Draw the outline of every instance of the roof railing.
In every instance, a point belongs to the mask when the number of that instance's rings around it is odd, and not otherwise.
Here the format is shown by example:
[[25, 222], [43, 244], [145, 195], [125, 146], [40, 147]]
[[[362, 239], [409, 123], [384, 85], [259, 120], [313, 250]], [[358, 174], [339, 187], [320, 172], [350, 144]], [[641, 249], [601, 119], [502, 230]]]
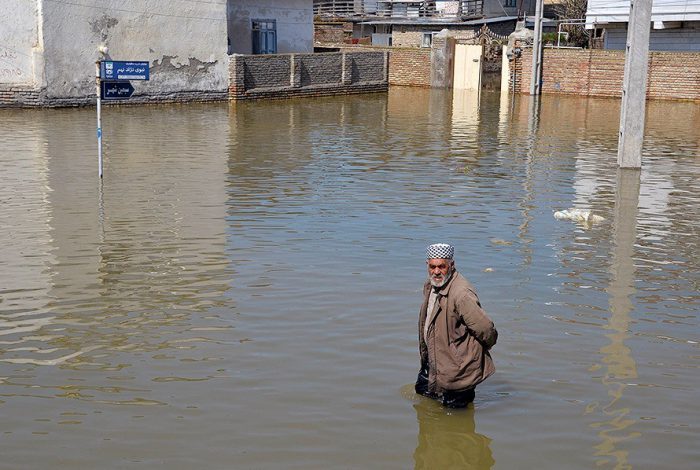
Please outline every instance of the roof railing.
[[314, 0], [313, 9], [314, 15], [323, 18], [333, 18], [337, 19], [350, 18], [443, 18], [466, 19], [478, 18], [483, 16], [483, 0], [456, 0], [448, 2], [443, 2], [444, 7], [438, 10], [435, 1], [371, 0]]

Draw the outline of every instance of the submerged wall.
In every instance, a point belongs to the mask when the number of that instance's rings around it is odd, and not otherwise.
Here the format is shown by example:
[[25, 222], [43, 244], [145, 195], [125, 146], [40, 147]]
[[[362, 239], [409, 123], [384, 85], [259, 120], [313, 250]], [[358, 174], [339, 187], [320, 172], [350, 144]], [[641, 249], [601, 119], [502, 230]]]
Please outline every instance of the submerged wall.
[[[625, 59], [624, 51], [601, 50], [544, 49], [543, 58], [543, 76], [542, 93], [577, 94], [575, 95], [621, 97]], [[700, 100], [700, 52], [650, 52], [647, 91], [647, 99], [657, 99]], [[532, 48], [524, 49], [522, 55], [516, 62], [516, 91], [529, 92], [531, 73]]]
[[58, 2], [44, 2], [44, 28], [47, 98], [54, 100], [79, 100], [94, 98], [94, 64], [100, 47], [108, 47], [108, 56], [113, 60], [150, 61], [151, 69], [150, 81], [135, 83], [136, 95], [147, 94], [152, 99], [171, 99], [181, 92], [213, 93], [225, 91], [227, 86], [226, 21], [226, 4], [219, 2], [173, 2], [169, 0], [132, 0], [127, 4], [119, 0], [104, 0], [97, 6]]
[[229, 78], [230, 83], [229, 94], [231, 100], [238, 100], [264, 98], [285, 98], [301, 96], [323, 96], [388, 91], [388, 53], [378, 52], [348, 52], [309, 54], [265, 55], [243, 55], [235, 54], [230, 57]]
[[40, 99], [38, 90], [43, 86], [43, 46], [40, 27], [41, 15], [38, 2], [34, 0], [3, 0], [2, 5], [3, 13], [0, 17], [0, 106], [16, 103], [23, 105], [35, 105]]

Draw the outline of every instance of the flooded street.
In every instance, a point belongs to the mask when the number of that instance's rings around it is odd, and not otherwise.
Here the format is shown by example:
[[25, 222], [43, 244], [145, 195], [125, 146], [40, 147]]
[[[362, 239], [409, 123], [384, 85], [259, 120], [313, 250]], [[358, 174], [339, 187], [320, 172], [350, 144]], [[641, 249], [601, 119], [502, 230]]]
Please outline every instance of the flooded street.
[[[501, 102], [499, 94], [483, 94], [479, 112], [473, 96], [399, 87], [388, 94], [232, 104], [114, 107], [103, 109], [105, 179], [97, 178], [95, 109], [0, 110], [0, 456], [0, 468], [335, 469], [692, 468], [700, 458], [697, 395], [700, 384], [700, 103], [649, 102], [642, 171], [616, 169], [619, 100], [543, 97], [537, 114], [529, 96]], [[455, 244], [457, 267], [477, 288], [484, 307], [500, 331], [493, 353], [497, 373], [478, 387], [473, 409], [450, 412], [412, 392], [418, 366], [417, 331], [426, 244], [443, 241]], [[606, 220], [591, 225], [553, 218], [553, 212], [570, 208], [591, 209]]]

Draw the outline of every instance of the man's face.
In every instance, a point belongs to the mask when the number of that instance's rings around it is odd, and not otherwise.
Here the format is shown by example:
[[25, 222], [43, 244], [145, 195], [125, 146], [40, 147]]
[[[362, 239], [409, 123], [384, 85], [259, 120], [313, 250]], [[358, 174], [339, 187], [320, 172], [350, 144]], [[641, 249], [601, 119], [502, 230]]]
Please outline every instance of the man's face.
[[427, 259], [428, 272], [430, 283], [435, 287], [442, 287], [450, 277], [453, 264], [453, 260], [439, 258]]

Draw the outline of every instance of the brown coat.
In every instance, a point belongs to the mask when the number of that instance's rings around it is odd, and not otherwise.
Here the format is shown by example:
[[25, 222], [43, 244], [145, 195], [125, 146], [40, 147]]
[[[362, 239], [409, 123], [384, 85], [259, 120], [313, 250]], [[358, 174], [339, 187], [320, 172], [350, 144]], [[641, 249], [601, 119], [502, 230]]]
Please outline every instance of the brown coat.
[[425, 338], [423, 333], [427, 315], [427, 310], [431, 285], [427, 281], [424, 287], [424, 298], [419, 317], [419, 348], [423, 367], [427, 366], [429, 371], [429, 389], [435, 393], [445, 390], [460, 390], [473, 388], [496, 371], [488, 350], [496, 344], [498, 334], [492, 322], [482, 308], [474, 288], [462, 275], [455, 271], [448, 283], [439, 289], [434, 312]]

